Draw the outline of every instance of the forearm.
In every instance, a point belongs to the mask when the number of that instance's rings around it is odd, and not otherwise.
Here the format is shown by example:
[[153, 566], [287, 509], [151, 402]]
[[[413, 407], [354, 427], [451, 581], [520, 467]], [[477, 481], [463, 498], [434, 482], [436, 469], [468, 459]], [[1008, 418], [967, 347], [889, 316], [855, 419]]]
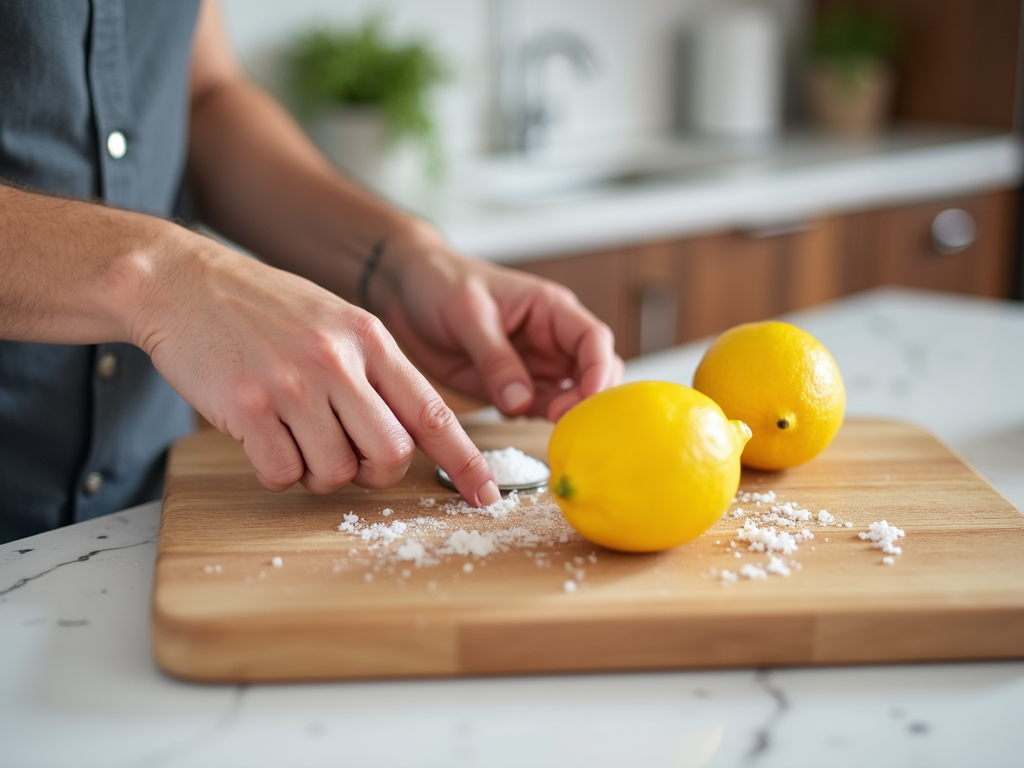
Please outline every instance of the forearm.
[[90, 203], [37, 194], [0, 185], [0, 339], [51, 343], [96, 343], [114, 341], [136, 342], [140, 319], [152, 302], [154, 287], [171, 269], [181, 269], [188, 240], [200, 237], [178, 226], [156, 218]]
[[434, 237], [431, 228], [398, 210], [341, 176], [315, 149], [287, 113], [262, 90], [239, 75], [208, 89], [193, 106], [190, 169], [204, 220], [223, 234], [259, 254], [271, 263], [307, 277], [352, 302], [357, 301], [359, 275], [375, 243], [384, 237], [388, 242], [385, 260], [393, 267], [396, 260], [424, 250], [420, 241]]

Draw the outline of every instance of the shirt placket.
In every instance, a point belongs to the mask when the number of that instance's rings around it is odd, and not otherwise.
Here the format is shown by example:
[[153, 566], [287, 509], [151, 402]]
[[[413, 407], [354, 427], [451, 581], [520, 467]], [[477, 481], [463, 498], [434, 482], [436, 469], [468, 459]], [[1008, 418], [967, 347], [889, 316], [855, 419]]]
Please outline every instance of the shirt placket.
[[[113, 206], [131, 208], [137, 204], [137, 159], [133, 149], [133, 139], [137, 138], [129, 96], [124, 0], [92, 0], [88, 78], [96, 135], [101, 199]], [[101, 344], [94, 347], [92, 386], [92, 425], [88, 455], [78, 479], [74, 516], [78, 520], [90, 518], [117, 496], [121, 479], [119, 452], [122, 448], [117, 431], [117, 411], [130, 399], [129, 380], [119, 363], [124, 354], [123, 344]]]

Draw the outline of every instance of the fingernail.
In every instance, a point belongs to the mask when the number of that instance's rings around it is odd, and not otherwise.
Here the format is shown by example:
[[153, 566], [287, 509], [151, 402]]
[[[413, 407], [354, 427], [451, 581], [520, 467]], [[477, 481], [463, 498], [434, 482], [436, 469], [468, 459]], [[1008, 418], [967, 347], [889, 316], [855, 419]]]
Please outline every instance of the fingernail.
[[505, 387], [501, 394], [501, 399], [504, 410], [509, 411], [515, 411], [529, 401], [531, 397], [529, 388], [520, 382], [512, 382]]
[[478, 489], [477, 493], [478, 499], [483, 506], [488, 506], [500, 500], [501, 496], [499, 491], [494, 481], [489, 480]]

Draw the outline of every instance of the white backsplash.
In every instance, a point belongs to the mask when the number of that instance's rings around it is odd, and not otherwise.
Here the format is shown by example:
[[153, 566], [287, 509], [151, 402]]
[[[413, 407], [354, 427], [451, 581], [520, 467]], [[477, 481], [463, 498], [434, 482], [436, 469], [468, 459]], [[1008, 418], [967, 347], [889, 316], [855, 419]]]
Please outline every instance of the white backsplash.
[[[547, 144], [556, 147], [591, 140], [653, 137], [670, 133], [677, 121], [676, 41], [689, 18], [707, 8], [728, 3], [732, 0], [523, 0], [525, 35], [554, 28], [573, 32], [588, 42], [599, 60], [599, 74], [583, 83], [561, 59], [551, 61], [545, 74], [557, 116], [547, 135]], [[317, 24], [336, 25], [357, 23], [375, 11], [385, 10], [395, 36], [425, 36], [441, 50], [455, 70], [456, 79], [436, 94], [436, 113], [447, 152], [458, 158], [487, 151], [491, 114], [487, 0], [291, 0], [222, 0], [229, 32], [244, 63], [254, 77], [287, 101], [288, 89], [281, 51], [295, 36]], [[791, 40], [802, 19], [805, 0], [758, 0], [756, 4], [776, 10]]]

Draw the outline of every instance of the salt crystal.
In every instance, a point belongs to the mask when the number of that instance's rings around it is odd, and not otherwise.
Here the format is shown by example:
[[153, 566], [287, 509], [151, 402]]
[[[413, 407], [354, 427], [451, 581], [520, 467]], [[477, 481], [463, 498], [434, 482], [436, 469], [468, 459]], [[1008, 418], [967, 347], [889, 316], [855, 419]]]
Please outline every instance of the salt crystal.
[[834, 524], [835, 520], [834, 516], [829, 513], [825, 510], [820, 510], [817, 517], [819, 524], [825, 525], [829, 525]]
[[721, 581], [729, 583], [737, 581], [739, 577], [738, 574], [728, 570], [723, 570], [721, 573]]
[[413, 539], [407, 539], [405, 544], [399, 547], [396, 554], [399, 560], [408, 561], [413, 561], [418, 566], [422, 566], [427, 558], [427, 553], [423, 545], [419, 542]]
[[393, 514], [394, 512], [393, 510], [389, 508], [385, 508], [382, 512], [381, 514], [386, 517], [387, 517]]
[[418, 504], [419, 506], [428, 508], [436, 506], [436, 499], [428, 497], [425, 498], [421, 498]]
[[472, 563], [467, 562], [463, 564], [462, 569], [464, 573], [469, 573], [473, 572], [474, 568]]
[[869, 531], [859, 533], [859, 539], [872, 541], [874, 547], [880, 549], [887, 555], [901, 554], [902, 548], [895, 545], [896, 540], [905, 537], [905, 532], [897, 527], [889, 525], [885, 519], [880, 522], [874, 522], [869, 525]]
[[771, 556], [769, 563], [765, 566], [765, 570], [769, 573], [785, 576], [789, 576], [791, 572], [789, 567], [787, 567], [783, 561], [777, 557]]
[[895, 561], [893, 557], [891, 556], [887, 556], [882, 558], [882, 563], [888, 565], [893, 565]]
[[571, 579], [567, 579], [563, 584], [563, 590], [568, 593], [574, 593], [577, 589], [577, 583]]
[[374, 577], [373, 578], [373, 574], [369, 573], [365, 573], [364, 576], [364, 581], [368, 582], [372, 582]]
[[748, 563], [743, 566], [740, 570], [739, 575], [750, 580], [762, 580], [767, 579], [767, 571], [759, 566]]
[[279, 568], [283, 566], [283, 562], [282, 557], [276, 556], [271, 559], [271, 565], [275, 568]]
[[737, 551], [734, 551], [734, 556], [736, 559], [740, 559], [742, 556], [741, 552]]
[[477, 530], [468, 531], [460, 529], [449, 536], [444, 545], [437, 551], [441, 554], [472, 555], [479, 557], [485, 557], [498, 550], [497, 536], [491, 532], [482, 533]]
[[403, 569], [401, 573], [401, 577], [404, 579], [407, 579], [411, 577], [411, 572], [407, 569]]

